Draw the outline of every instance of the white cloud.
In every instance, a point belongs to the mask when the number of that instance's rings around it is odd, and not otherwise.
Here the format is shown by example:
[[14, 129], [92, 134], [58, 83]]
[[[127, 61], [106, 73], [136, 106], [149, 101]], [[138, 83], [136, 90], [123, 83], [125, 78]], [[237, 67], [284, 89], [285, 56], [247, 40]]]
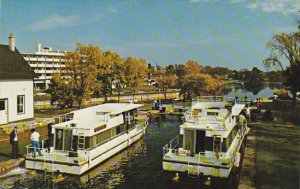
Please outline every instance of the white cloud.
[[117, 13], [117, 9], [113, 8], [109, 8], [107, 9], [109, 12], [116, 13]]
[[300, 1], [298, 0], [259, 0], [261, 1], [257, 1], [254, 3], [250, 3], [246, 6], [251, 9], [252, 9], [256, 8], [264, 12], [277, 12], [285, 15], [290, 14], [297, 14], [300, 9]]
[[244, 0], [231, 0], [228, 2], [233, 3], [237, 3], [244, 2]]
[[72, 26], [77, 24], [80, 19], [80, 15], [76, 15], [62, 16], [55, 14], [43, 19], [37, 21], [29, 24], [25, 27], [29, 30], [34, 31], [51, 29], [59, 27], [67, 27]]
[[251, 3], [247, 4], [247, 7], [250, 9], [256, 9], [257, 8], [257, 4], [255, 3]]

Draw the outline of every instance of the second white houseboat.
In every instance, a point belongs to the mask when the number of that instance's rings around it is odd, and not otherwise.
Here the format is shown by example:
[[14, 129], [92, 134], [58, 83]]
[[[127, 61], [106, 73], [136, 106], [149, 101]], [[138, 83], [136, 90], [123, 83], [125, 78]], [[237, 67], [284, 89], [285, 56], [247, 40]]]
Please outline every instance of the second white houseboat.
[[27, 153], [25, 163], [25, 167], [29, 169], [42, 170], [80, 175], [124, 149], [140, 139], [144, 136], [147, 123], [147, 116], [138, 116], [138, 108], [143, 106], [139, 104], [109, 103], [79, 110], [73, 111], [68, 114], [63, 115], [56, 118], [51, 130], [50, 140], [43, 140], [42, 145], [42, 156], [37, 155], [35, 159], [32, 155], [33, 150], [32, 145], [27, 145]]
[[207, 97], [199, 99], [195, 102], [192, 105], [191, 111], [185, 114], [185, 123], [180, 126], [180, 134], [169, 143], [163, 147], [163, 169], [167, 171], [186, 172], [193, 175], [211, 176], [215, 177], [228, 178], [234, 166], [239, 166], [240, 162], [240, 155], [239, 151], [243, 149], [246, 136], [249, 131], [245, 118], [241, 114], [246, 104], [225, 101], [222, 97]]

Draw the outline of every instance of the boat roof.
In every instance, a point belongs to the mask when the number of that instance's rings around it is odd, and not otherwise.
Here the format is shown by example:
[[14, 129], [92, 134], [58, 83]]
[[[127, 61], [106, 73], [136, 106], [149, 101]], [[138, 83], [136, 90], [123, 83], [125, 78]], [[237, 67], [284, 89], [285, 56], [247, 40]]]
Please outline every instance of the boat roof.
[[207, 130], [219, 135], [226, 135], [231, 131], [233, 127], [229, 125], [227, 126], [226, 127], [225, 120], [232, 116], [238, 116], [244, 108], [246, 104], [242, 104], [236, 103], [231, 106], [230, 104], [230, 109], [228, 109], [227, 104], [228, 106], [228, 102], [222, 101], [205, 101], [203, 102], [198, 102], [194, 103], [191, 109], [193, 110], [196, 109], [203, 110], [200, 112], [214, 113], [204, 116], [200, 115], [200, 116], [195, 118], [191, 117], [188, 117], [189, 121], [187, 121], [180, 126], [180, 128], [186, 129], [199, 130]]
[[76, 124], [75, 128], [80, 129], [92, 129], [97, 127], [102, 126], [107, 124], [107, 119], [102, 119], [104, 118], [99, 116], [103, 115], [101, 116], [110, 115], [115, 115], [131, 110], [136, 109], [143, 106], [142, 104], [122, 103], [105, 103], [107, 104], [103, 104], [86, 108], [70, 112], [70, 113], [74, 115], [72, 120], [63, 122], [53, 125], [53, 127], [70, 127], [72, 128], [71, 124]]

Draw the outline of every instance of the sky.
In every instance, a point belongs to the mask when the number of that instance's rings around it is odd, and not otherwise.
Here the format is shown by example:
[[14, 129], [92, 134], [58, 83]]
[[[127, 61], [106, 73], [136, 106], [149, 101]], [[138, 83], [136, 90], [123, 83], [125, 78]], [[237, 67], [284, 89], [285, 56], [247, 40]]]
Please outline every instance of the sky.
[[91, 0], [87, 1], [81, 0], [0, 0], [0, 44], [8, 44], [8, 37], [12, 32], [16, 37], [16, 46], [20, 52], [36, 52], [36, 42], [41, 42], [43, 46], [50, 46], [54, 50], [74, 50], [77, 43], [99, 45], [103, 51], [112, 50], [117, 52], [124, 57], [144, 58], [153, 65], [165, 66], [171, 64], [183, 64], [190, 60], [195, 60], [201, 65], [220, 66], [232, 69], [251, 69], [255, 67], [265, 70], [261, 61], [270, 54], [270, 50], [266, 48], [266, 44], [274, 35], [282, 32], [289, 33], [297, 31], [296, 19], [300, 17], [300, 0], [294, 0]]

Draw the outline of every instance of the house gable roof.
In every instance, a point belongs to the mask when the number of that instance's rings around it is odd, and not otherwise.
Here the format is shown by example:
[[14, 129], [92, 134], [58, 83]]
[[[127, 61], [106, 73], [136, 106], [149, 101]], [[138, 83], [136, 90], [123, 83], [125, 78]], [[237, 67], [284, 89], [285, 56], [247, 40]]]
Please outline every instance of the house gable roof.
[[32, 79], [37, 76], [36, 75], [27, 62], [16, 48], [15, 47], [15, 52], [10, 50], [8, 45], [1, 45], [0, 43], [0, 79]]

